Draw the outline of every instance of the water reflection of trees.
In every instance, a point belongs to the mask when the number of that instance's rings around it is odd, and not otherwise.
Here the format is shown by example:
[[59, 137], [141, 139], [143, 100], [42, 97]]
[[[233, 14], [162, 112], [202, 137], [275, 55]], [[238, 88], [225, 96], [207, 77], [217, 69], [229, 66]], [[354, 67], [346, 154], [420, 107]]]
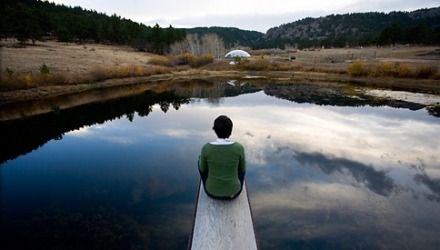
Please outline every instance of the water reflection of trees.
[[195, 83], [193, 82], [188, 82], [180, 83], [178, 88], [174, 91], [177, 95], [190, 96], [193, 98], [201, 98], [205, 99], [209, 103], [215, 105], [222, 103], [222, 98], [227, 97], [232, 97], [237, 96], [248, 93], [253, 93], [261, 90], [261, 88], [253, 84], [243, 83], [236, 81], [234, 85], [229, 84], [224, 81], [216, 82], [202, 81], [200, 80]]
[[344, 85], [337, 85], [331, 84], [327, 85], [319, 84], [305, 84], [283, 85], [277, 85], [270, 85], [265, 88], [264, 91], [267, 95], [299, 103], [311, 103], [319, 105], [346, 106], [351, 106], [355, 107], [364, 106], [371, 106], [375, 107], [382, 106], [387, 106], [395, 108], [403, 108], [415, 111], [425, 108], [427, 109], [429, 114], [436, 117], [440, 117], [439, 106], [431, 106], [410, 102], [385, 98], [380, 98], [359, 93], [349, 93]]
[[182, 105], [190, 103], [194, 98], [203, 99], [212, 105], [220, 105], [224, 97], [232, 97], [247, 93], [253, 93], [263, 89], [267, 95], [299, 103], [311, 103], [319, 105], [350, 106], [388, 106], [396, 108], [406, 108], [412, 110], [426, 108], [429, 114], [436, 117], [440, 117], [439, 106], [427, 106], [420, 104], [396, 100], [373, 97], [347, 91], [347, 85], [323, 84], [255, 84], [236, 81], [222, 81], [214, 82], [203, 80], [187, 80], [168, 85], [164, 84], [164, 89], [155, 91], [150, 90], [138, 95], [116, 99], [108, 101], [84, 105], [64, 110], [55, 109], [50, 113], [7, 122], [0, 122], [0, 135], [3, 142], [0, 147], [0, 164], [8, 160], [29, 152], [40, 147], [52, 139], [61, 139], [64, 133], [86, 126], [121, 118], [125, 115], [129, 121], [133, 121], [137, 115], [141, 117], [147, 117], [153, 110], [153, 106], [157, 104], [164, 113], [168, 112], [171, 107], [178, 111]]
[[127, 98], [122, 98], [101, 103], [90, 104], [64, 110], [58, 110], [48, 114], [31, 117], [22, 120], [5, 122], [0, 123], [0, 132], [3, 142], [0, 147], [0, 164], [8, 160], [29, 152], [40, 147], [52, 139], [61, 139], [66, 132], [78, 129], [82, 127], [121, 118], [125, 115], [131, 122], [134, 118], [136, 113], [142, 117], [148, 116], [152, 112], [154, 104], [160, 103], [162, 111], [166, 112], [171, 105], [177, 110], [181, 104], [186, 104], [190, 102], [190, 98], [176, 95], [171, 91], [159, 93], [148, 91], [143, 94]]
[[214, 83], [207, 81], [193, 80], [177, 83], [167, 87], [163, 90], [155, 91], [149, 90], [139, 95], [121, 98], [103, 102], [88, 104], [64, 110], [54, 109], [51, 113], [24, 118], [19, 120], [0, 122], [0, 136], [2, 140], [0, 147], [0, 164], [24, 154], [26, 154], [42, 146], [47, 142], [53, 139], [61, 139], [65, 133], [86, 126], [94, 125], [121, 118], [125, 115], [129, 121], [133, 121], [137, 115], [141, 117], [147, 117], [153, 110], [153, 106], [158, 104], [162, 112], [166, 113], [171, 107], [178, 111], [182, 105], [191, 103], [193, 97], [200, 98], [205, 98], [211, 103], [219, 103], [224, 96], [237, 96], [244, 93], [248, 93], [260, 90], [252, 85], [240, 86], [231, 86], [225, 83]]
[[440, 106], [428, 106], [427, 109], [429, 114], [436, 117], [440, 117]]

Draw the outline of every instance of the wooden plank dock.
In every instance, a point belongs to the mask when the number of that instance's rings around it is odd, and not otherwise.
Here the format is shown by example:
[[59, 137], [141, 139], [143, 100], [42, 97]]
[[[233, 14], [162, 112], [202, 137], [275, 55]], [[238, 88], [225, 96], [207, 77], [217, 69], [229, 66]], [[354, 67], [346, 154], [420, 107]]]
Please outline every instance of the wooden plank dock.
[[198, 250], [202, 250], [218, 249], [222, 250], [231, 249], [238, 249], [242, 250], [246, 249], [253, 250], [258, 249], [249, 201], [246, 186], [244, 183], [242, 192], [238, 197], [233, 200], [214, 200], [205, 193], [202, 182], [199, 187], [194, 223], [193, 229], [189, 245], [189, 249]]

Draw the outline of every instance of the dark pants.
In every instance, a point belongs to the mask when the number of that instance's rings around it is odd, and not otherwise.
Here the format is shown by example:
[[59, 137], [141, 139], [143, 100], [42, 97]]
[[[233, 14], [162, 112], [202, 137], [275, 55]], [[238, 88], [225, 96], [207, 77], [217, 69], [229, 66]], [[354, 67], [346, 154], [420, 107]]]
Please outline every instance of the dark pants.
[[242, 191], [243, 187], [243, 183], [245, 174], [245, 172], [240, 172], [239, 171], [238, 176], [240, 183], [240, 189], [237, 194], [236, 194], [233, 196], [216, 196], [211, 194], [206, 190], [205, 186], [206, 186], [205, 184], [208, 177], [208, 172], [204, 173], [199, 170], [202, 182], [204, 186], [205, 193], [210, 197], [214, 199], [223, 200], [230, 200], [234, 199], [239, 196]]

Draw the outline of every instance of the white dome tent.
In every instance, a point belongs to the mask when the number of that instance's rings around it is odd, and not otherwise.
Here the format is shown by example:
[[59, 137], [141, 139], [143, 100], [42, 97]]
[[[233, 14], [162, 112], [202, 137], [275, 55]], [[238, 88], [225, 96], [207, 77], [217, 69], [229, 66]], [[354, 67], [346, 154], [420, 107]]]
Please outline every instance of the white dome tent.
[[243, 58], [247, 58], [251, 57], [250, 54], [245, 51], [241, 50], [233, 50], [229, 52], [225, 55], [225, 58], [237, 58], [235, 57]]

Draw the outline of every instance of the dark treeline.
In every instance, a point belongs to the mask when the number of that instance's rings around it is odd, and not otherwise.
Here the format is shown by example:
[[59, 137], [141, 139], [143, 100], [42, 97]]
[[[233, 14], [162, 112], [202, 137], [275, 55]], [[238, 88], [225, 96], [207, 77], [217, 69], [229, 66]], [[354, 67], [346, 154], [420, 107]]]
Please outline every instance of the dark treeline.
[[341, 15], [330, 15], [318, 18], [306, 18], [290, 23], [269, 29], [265, 36], [264, 41], [261, 45], [263, 47], [277, 47], [281, 48], [286, 45], [295, 46], [299, 48], [322, 47], [345, 47], [368, 46], [376, 45], [381, 46], [394, 46], [398, 44], [423, 45], [440, 45], [440, 8], [432, 8], [430, 9], [423, 9], [411, 12], [400, 12], [382, 13], [378, 12], [345, 14]]
[[1, 38], [10, 37], [16, 37], [20, 42], [24, 43], [30, 40], [33, 42], [46, 38], [55, 37], [61, 42], [90, 42], [123, 45], [129, 45], [140, 50], [162, 54], [166, 52], [171, 44], [185, 38], [185, 30], [174, 29], [171, 25], [167, 28], [162, 28], [158, 25], [151, 27], [121, 17], [114, 14], [111, 16], [92, 10], [86, 10], [80, 7], [68, 7], [64, 5], [58, 5], [47, 1], [29, 0], [3, 0], [0, 6], [0, 34]]
[[376, 40], [376, 44], [381, 45], [390, 45], [394, 46], [397, 44], [409, 44], [432, 45], [440, 45], [440, 26], [435, 29], [431, 28], [425, 23], [420, 23], [413, 26], [406, 27], [398, 23], [394, 23], [383, 30], [379, 35]]

